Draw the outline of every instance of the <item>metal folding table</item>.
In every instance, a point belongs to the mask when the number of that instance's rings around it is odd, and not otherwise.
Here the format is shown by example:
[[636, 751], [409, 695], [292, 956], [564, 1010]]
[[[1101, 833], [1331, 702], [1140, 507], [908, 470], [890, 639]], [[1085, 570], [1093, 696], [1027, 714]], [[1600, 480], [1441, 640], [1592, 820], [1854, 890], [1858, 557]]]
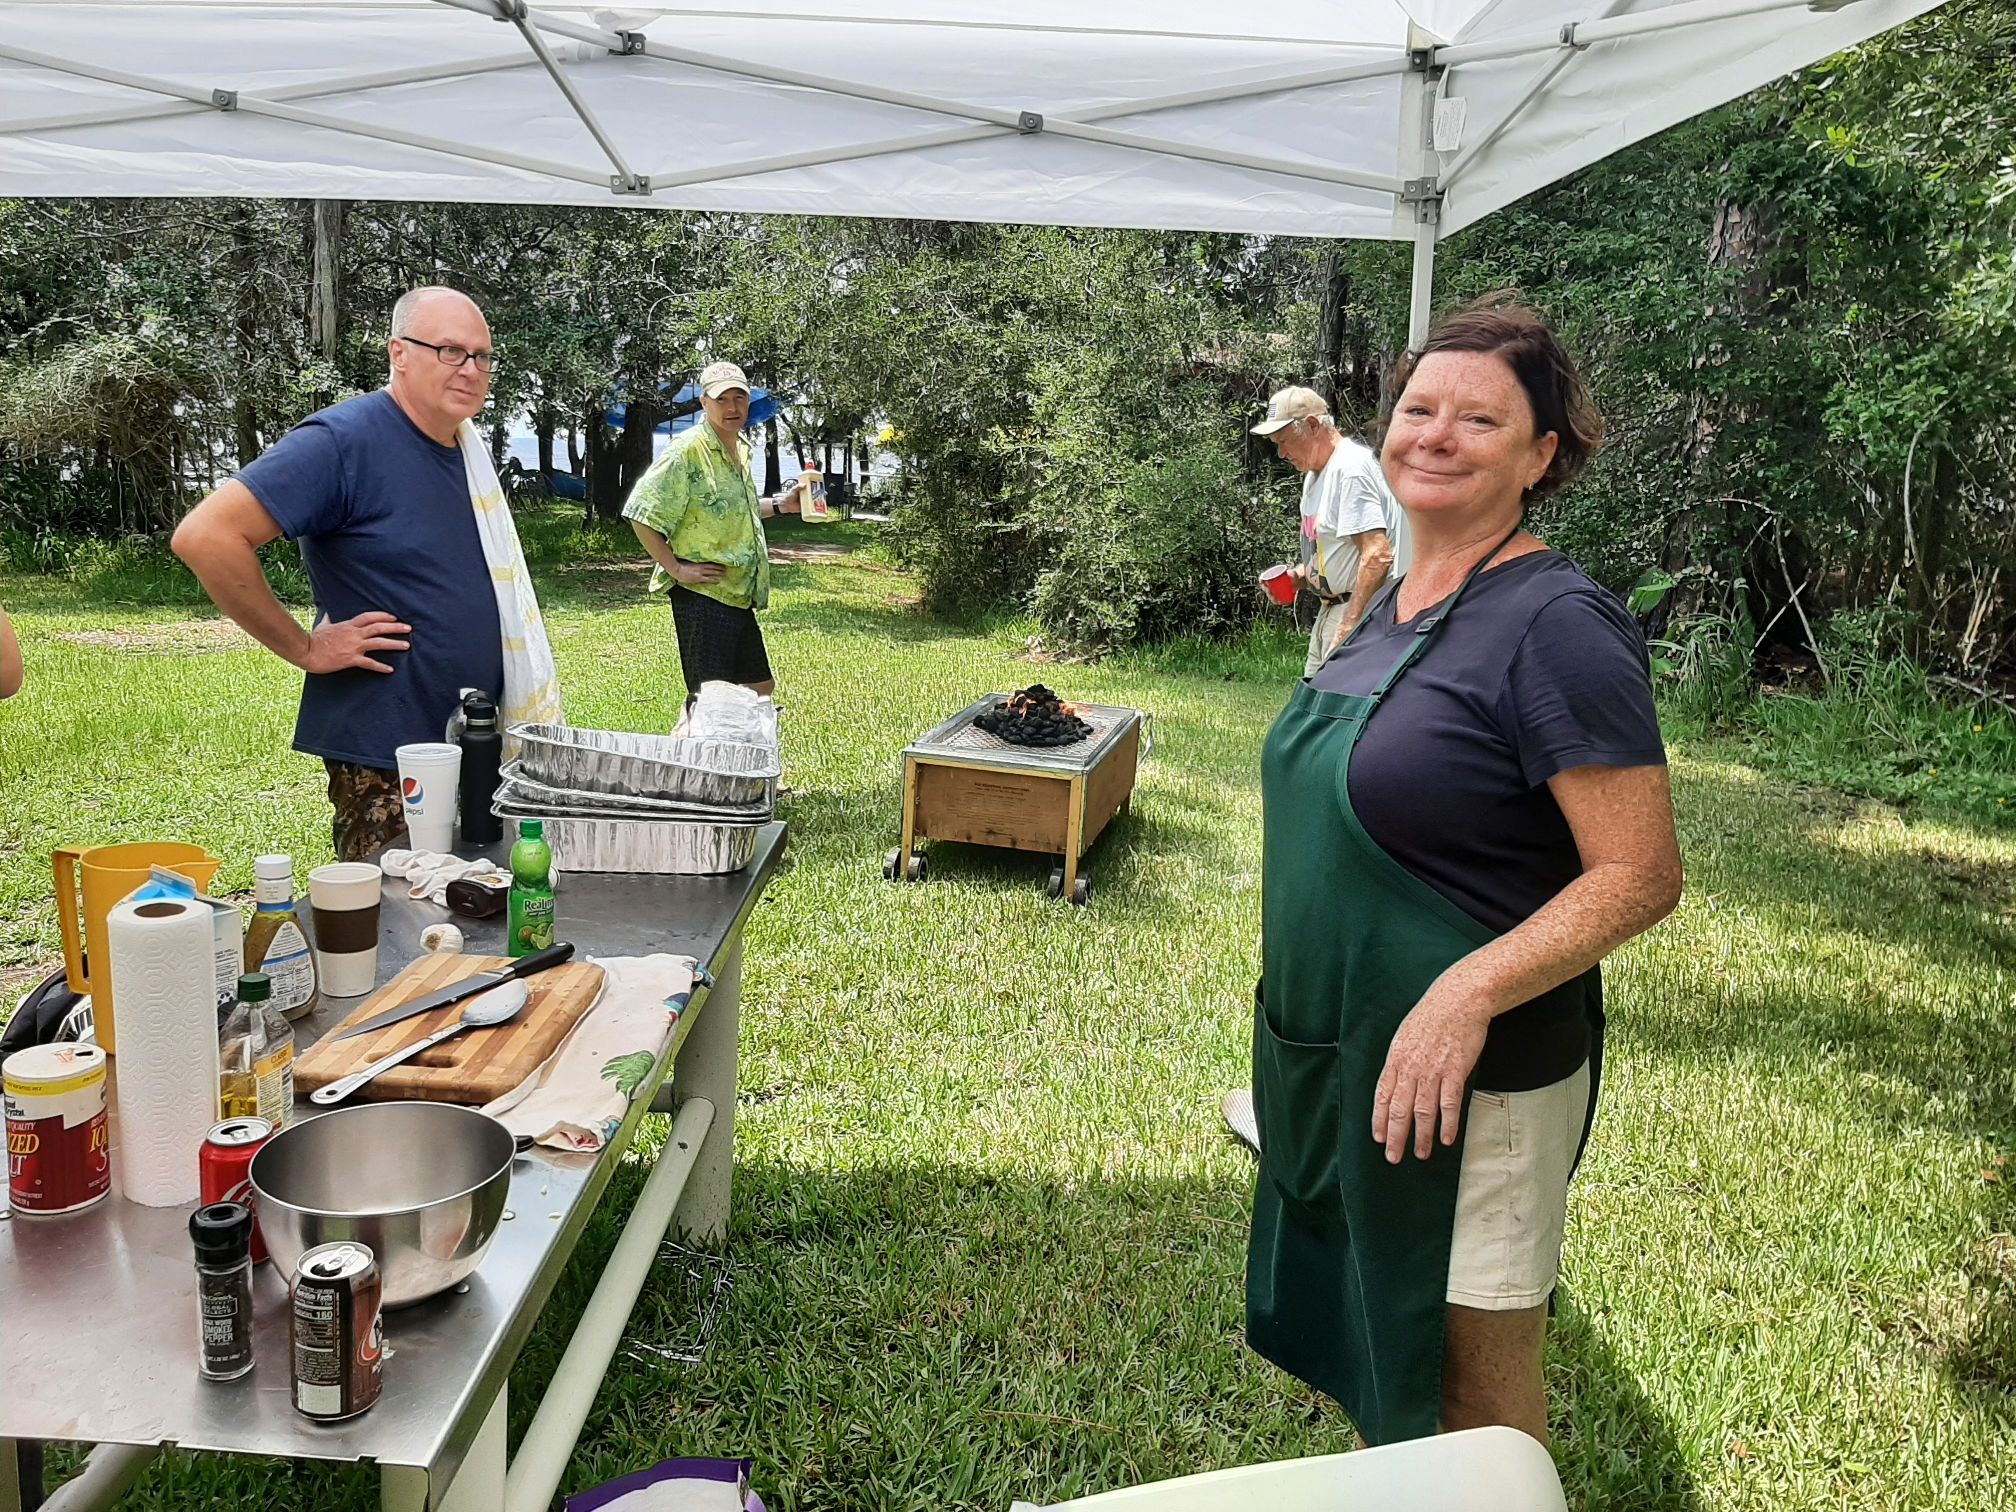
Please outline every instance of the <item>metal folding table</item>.
[[[359, 1418], [327, 1425], [303, 1417], [291, 1407], [286, 1282], [267, 1265], [254, 1271], [256, 1369], [236, 1383], [204, 1382], [195, 1367], [196, 1300], [187, 1208], [153, 1209], [126, 1202], [119, 1192], [78, 1215], [0, 1222], [0, 1352], [10, 1384], [0, 1395], [0, 1512], [20, 1512], [19, 1442], [65, 1441], [98, 1444], [84, 1470], [45, 1502], [50, 1512], [111, 1506], [164, 1448], [376, 1464], [386, 1512], [545, 1512], [669, 1224], [703, 1244], [724, 1238], [729, 1214], [743, 926], [780, 861], [786, 826], [772, 823], [744, 871], [715, 877], [564, 876], [556, 932], [587, 955], [690, 954], [709, 971], [611, 1144], [596, 1157], [536, 1151], [514, 1167], [507, 1220], [466, 1288], [385, 1315], [388, 1358], [382, 1399]], [[508, 1375], [648, 1107], [676, 1115], [670, 1132], [516, 1455], [506, 1464], [505, 1431]], [[380, 984], [420, 952], [419, 932], [446, 912], [408, 899], [404, 882], [388, 882], [383, 899]], [[356, 1006], [354, 999], [327, 1002], [295, 1028], [304, 1049]], [[498, 920], [461, 921], [471, 952], [502, 954], [503, 924]]]

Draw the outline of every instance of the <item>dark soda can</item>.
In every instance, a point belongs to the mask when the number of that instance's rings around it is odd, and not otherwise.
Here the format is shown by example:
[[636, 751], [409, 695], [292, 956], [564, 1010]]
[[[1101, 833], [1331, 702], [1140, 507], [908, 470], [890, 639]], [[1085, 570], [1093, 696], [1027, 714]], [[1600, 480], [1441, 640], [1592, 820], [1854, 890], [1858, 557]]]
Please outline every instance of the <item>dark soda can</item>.
[[214, 1126], [204, 1139], [199, 1158], [199, 1187], [201, 1204], [232, 1202], [245, 1206], [253, 1215], [250, 1259], [256, 1265], [266, 1263], [269, 1257], [257, 1220], [257, 1204], [249, 1178], [249, 1167], [253, 1157], [274, 1132], [271, 1121], [249, 1116], [227, 1120]]
[[338, 1241], [314, 1247], [302, 1255], [294, 1277], [291, 1304], [291, 1349], [294, 1406], [305, 1415], [324, 1422], [357, 1416], [375, 1403], [382, 1389], [381, 1274], [371, 1249], [355, 1241]]

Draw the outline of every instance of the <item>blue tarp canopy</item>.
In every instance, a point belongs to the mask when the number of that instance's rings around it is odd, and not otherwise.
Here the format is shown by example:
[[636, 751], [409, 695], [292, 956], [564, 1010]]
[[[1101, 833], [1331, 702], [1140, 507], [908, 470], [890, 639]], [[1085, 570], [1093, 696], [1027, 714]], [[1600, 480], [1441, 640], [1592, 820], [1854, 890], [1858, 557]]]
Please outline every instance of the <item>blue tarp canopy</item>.
[[[661, 385], [659, 391], [663, 403], [674, 408], [692, 406], [689, 412], [659, 423], [655, 428], [656, 433], [669, 435], [688, 429], [701, 418], [699, 385], [689, 382], [674, 393], [668, 392], [670, 385]], [[751, 428], [769, 423], [781, 410], [783, 403], [779, 396], [762, 387], [751, 390], [751, 404], [748, 424]], [[626, 426], [627, 405], [617, 404], [606, 410], [607, 421], [613, 428], [622, 429]]]

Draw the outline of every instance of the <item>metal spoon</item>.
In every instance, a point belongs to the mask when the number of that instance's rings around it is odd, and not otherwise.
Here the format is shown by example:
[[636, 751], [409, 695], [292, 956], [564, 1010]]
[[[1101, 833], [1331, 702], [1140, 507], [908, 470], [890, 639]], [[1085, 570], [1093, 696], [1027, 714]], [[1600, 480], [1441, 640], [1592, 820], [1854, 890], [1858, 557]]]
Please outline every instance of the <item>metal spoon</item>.
[[529, 999], [529, 988], [523, 980], [507, 983], [470, 999], [464, 1007], [457, 1021], [429, 1036], [404, 1047], [360, 1070], [313, 1092], [309, 1101], [324, 1106], [337, 1103], [383, 1072], [468, 1029], [495, 1026], [509, 1021], [523, 1009]]

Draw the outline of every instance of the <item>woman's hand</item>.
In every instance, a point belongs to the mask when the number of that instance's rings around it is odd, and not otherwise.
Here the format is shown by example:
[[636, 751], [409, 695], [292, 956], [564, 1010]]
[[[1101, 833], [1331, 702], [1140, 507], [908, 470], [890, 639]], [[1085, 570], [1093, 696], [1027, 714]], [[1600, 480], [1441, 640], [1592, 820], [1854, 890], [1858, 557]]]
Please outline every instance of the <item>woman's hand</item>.
[[1482, 1051], [1493, 1012], [1479, 994], [1448, 972], [1438, 979], [1397, 1029], [1374, 1094], [1372, 1140], [1385, 1145], [1388, 1162], [1397, 1164], [1403, 1159], [1411, 1131], [1415, 1157], [1426, 1160], [1432, 1153], [1438, 1120], [1442, 1145], [1453, 1145], [1459, 1132], [1467, 1081]]

